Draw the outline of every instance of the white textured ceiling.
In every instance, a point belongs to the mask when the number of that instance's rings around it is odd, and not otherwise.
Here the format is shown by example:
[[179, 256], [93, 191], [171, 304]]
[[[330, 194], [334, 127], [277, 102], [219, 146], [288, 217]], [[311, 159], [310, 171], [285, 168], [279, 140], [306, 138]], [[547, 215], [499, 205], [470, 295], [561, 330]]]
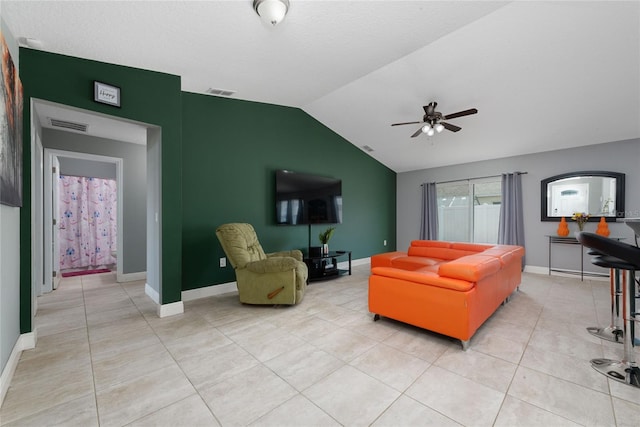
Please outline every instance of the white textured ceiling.
[[[292, 0], [289, 14], [278, 27], [269, 28], [258, 19], [249, 0], [215, 1], [0, 1], [0, 13], [14, 36], [40, 39], [46, 51], [180, 75], [184, 91], [203, 93], [210, 87], [236, 90], [235, 98], [299, 107], [358, 147], [367, 145], [375, 149], [370, 155], [397, 172], [640, 137], [640, 1], [499, 2], [481, 1], [318, 1]], [[391, 127], [391, 123], [422, 119], [422, 106], [435, 100], [443, 114], [475, 107], [480, 113], [450, 121], [464, 128], [459, 132], [409, 138], [419, 125]]]

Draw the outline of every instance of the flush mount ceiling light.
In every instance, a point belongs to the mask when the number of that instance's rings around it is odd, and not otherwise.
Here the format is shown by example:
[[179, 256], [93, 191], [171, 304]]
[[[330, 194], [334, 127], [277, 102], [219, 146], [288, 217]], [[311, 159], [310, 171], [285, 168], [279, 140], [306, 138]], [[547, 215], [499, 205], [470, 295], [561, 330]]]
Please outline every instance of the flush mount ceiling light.
[[283, 20], [289, 8], [289, 0], [253, 0], [253, 7], [257, 14], [266, 22], [274, 26]]

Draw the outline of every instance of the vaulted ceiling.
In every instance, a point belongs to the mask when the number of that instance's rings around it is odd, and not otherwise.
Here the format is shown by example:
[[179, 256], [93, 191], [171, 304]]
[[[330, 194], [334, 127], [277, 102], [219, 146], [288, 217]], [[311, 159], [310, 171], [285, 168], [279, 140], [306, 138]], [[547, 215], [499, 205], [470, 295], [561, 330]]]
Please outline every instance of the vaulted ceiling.
[[[236, 91], [232, 98], [299, 107], [361, 149], [370, 147], [368, 154], [398, 172], [634, 138], [640, 138], [640, 1], [526, 1], [504, 2], [480, 1], [330, 1], [292, 0], [288, 15], [278, 27], [267, 27], [254, 12], [251, 0], [215, 1], [0, 1], [2, 17], [16, 39], [33, 38], [42, 42], [41, 50], [180, 75], [183, 91], [205, 93], [209, 87]], [[390, 123], [422, 120], [423, 106], [434, 100], [443, 114], [477, 107], [478, 114], [449, 120], [463, 130], [410, 138], [420, 125], [390, 127]]]

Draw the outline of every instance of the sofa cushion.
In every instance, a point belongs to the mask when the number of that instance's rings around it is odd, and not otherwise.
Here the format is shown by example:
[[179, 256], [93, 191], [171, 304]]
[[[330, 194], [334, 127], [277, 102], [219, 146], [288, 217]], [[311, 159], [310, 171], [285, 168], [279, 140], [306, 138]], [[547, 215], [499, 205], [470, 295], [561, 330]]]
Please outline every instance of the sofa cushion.
[[391, 263], [392, 267], [408, 270], [416, 270], [426, 266], [433, 266], [438, 264], [443, 260], [420, 256], [405, 256], [399, 257], [393, 259]]
[[440, 263], [435, 264], [430, 266], [425, 266], [420, 268], [414, 271], [421, 272], [429, 272], [434, 274], [438, 274]]
[[485, 277], [499, 271], [502, 266], [501, 262], [497, 257], [480, 254], [466, 256], [444, 263], [439, 266], [438, 272], [440, 276], [476, 282]]
[[418, 257], [425, 257], [434, 258], [442, 260], [452, 260], [463, 256], [470, 255], [477, 253], [476, 251], [470, 251], [462, 250], [440, 247], [430, 247], [412, 246], [408, 248], [408, 255]]
[[493, 256], [500, 260], [503, 266], [508, 264], [513, 258], [515, 256], [513, 251], [509, 250], [502, 249], [498, 247], [494, 247], [483, 252], [482, 255]]
[[392, 265], [394, 259], [407, 256], [407, 252], [395, 251], [396, 252], [391, 252], [378, 254], [371, 256], [371, 268], [380, 266], [384, 266], [388, 267]]
[[410, 246], [423, 247], [432, 247], [449, 248], [451, 244], [451, 243], [447, 241], [429, 240], [412, 240]]
[[484, 244], [471, 243], [463, 242], [455, 242], [451, 244], [451, 248], [465, 251], [476, 252], [481, 252], [494, 247], [494, 245]]
[[388, 277], [412, 282], [420, 284], [429, 285], [463, 292], [471, 290], [476, 285], [468, 281], [447, 277], [440, 276], [436, 273], [428, 271], [410, 271], [388, 267], [377, 267], [372, 269], [373, 275]]

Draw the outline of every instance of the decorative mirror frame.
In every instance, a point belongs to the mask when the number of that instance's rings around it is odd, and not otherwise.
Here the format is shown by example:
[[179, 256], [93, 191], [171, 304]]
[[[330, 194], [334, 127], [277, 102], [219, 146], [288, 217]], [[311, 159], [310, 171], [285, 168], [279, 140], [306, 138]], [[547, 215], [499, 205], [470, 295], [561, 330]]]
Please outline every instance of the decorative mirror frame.
[[[597, 176], [616, 179], [616, 201], [615, 210], [616, 216], [604, 216], [606, 222], [615, 222], [617, 218], [625, 218], [625, 174], [616, 172], [604, 171], [579, 171], [552, 176], [541, 181], [541, 221], [555, 221], [559, 222], [562, 216], [548, 216], [547, 213], [548, 202], [550, 197], [549, 185], [556, 181], [576, 177], [582, 177]], [[602, 216], [591, 216], [589, 221], [599, 221]]]

